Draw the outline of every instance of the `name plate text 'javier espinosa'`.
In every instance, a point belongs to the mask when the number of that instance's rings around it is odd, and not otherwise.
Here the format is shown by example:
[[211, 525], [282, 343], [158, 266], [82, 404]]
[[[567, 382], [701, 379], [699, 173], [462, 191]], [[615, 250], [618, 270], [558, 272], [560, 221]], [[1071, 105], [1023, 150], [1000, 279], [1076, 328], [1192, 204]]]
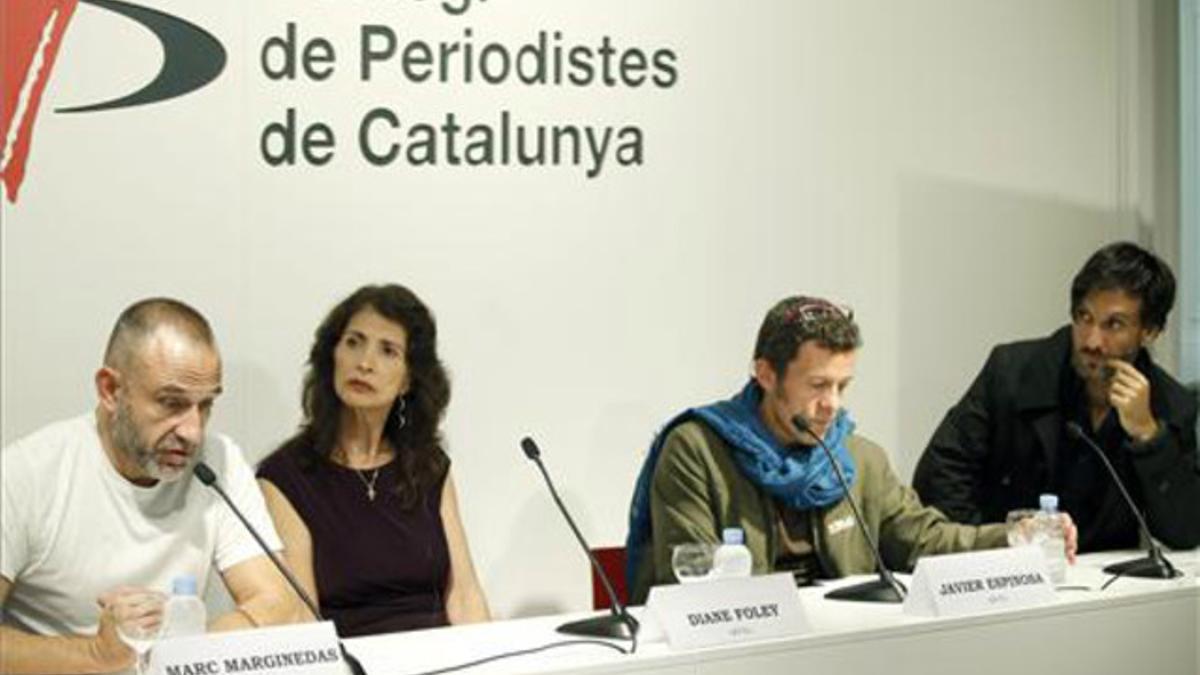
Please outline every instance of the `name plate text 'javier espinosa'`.
[[1043, 555], [1038, 548], [1031, 546], [925, 557], [918, 560], [909, 592], [903, 608], [906, 614], [918, 616], [949, 617], [1040, 605], [1054, 601], [1055, 593]]

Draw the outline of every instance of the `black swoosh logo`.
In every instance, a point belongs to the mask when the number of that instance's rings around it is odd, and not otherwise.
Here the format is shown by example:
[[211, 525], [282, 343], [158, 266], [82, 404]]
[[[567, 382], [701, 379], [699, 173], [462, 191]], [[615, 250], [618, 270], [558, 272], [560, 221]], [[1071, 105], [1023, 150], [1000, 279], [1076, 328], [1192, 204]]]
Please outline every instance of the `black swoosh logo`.
[[152, 32], [163, 46], [163, 65], [154, 79], [136, 92], [100, 103], [57, 109], [60, 113], [88, 112], [144, 105], [182, 96], [208, 84], [221, 74], [226, 63], [226, 50], [215, 37], [203, 29], [183, 19], [152, 9], [115, 0], [80, 0], [126, 17], [140, 24]]

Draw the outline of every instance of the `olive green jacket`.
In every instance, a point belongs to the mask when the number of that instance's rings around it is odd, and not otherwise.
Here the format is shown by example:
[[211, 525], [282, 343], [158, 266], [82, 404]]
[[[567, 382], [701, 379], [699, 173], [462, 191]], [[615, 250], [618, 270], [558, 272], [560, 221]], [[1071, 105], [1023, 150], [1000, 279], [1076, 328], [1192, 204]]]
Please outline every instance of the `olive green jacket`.
[[[753, 574], [769, 573], [778, 550], [777, 503], [741, 473], [732, 456], [730, 446], [702, 421], [689, 420], [669, 431], [654, 472], [650, 498], [652, 527], [651, 545], [636, 572], [630, 600], [636, 604], [644, 602], [651, 585], [674, 582], [670, 559], [673, 546], [686, 542], [719, 543], [724, 527], [741, 527], [745, 533], [745, 542], [753, 557]], [[898, 480], [882, 448], [860, 436], [852, 435], [846, 445], [858, 471], [850, 492], [862, 509], [864, 519], [879, 543], [885, 563], [893, 570], [910, 571], [922, 555], [998, 547], [1006, 544], [1004, 524], [973, 526], [951, 523], [939, 510], [921, 504], [915, 492]], [[856, 525], [851, 507], [845, 499], [829, 507], [809, 512], [813, 544], [822, 568], [832, 577], [875, 572], [874, 557]]]

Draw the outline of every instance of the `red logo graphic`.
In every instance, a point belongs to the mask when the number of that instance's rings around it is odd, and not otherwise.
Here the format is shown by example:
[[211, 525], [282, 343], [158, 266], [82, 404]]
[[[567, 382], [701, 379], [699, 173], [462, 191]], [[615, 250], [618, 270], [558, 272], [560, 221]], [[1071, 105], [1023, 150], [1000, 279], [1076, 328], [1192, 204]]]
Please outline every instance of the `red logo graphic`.
[[25, 164], [30, 150], [32, 133], [40, 102], [54, 64], [64, 33], [79, 0], [4, 0], [0, 5], [0, 40], [3, 74], [0, 108], [0, 129], [4, 132], [0, 151], [0, 178], [10, 202], [15, 202], [25, 171]]
[[150, 104], [178, 97], [205, 86], [219, 76], [226, 63], [225, 49], [215, 37], [188, 21], [150, 8], [118, 0], [0, 0], [0, 55], [3, 65], [3, 78], [0, 82], [3, 106], [0, 110], [0, 129], [3, 133], [3, 144], [0, 150], [0, 179], [10, 202], [14, 202], [24, 177], [38, 110], [68, 23], [80, 1], [121, 16], [142, 26], [159, 41], [163, 56], [158, 72], [152, 80], [136, 91], [101, 102], [56, 109], [60, 113], [82, 113]]

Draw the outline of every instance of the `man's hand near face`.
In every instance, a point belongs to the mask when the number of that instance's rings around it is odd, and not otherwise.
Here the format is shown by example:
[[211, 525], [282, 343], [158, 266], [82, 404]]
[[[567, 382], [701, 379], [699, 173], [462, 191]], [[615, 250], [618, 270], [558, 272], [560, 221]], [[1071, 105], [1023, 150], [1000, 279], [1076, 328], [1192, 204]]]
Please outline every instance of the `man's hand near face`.
[[1112, 369], [1113, 374], [1109, 384], [1108, 401], [1116, 411], [1122, 428], [1137, 442], [1148, 442], [1158, 433], [1158, 424], [1153, 415], [1150, 405], [1150, 384], [1146, 377], [1131, 364], [1121, 359], [1110, 359], [1106, 365]]

